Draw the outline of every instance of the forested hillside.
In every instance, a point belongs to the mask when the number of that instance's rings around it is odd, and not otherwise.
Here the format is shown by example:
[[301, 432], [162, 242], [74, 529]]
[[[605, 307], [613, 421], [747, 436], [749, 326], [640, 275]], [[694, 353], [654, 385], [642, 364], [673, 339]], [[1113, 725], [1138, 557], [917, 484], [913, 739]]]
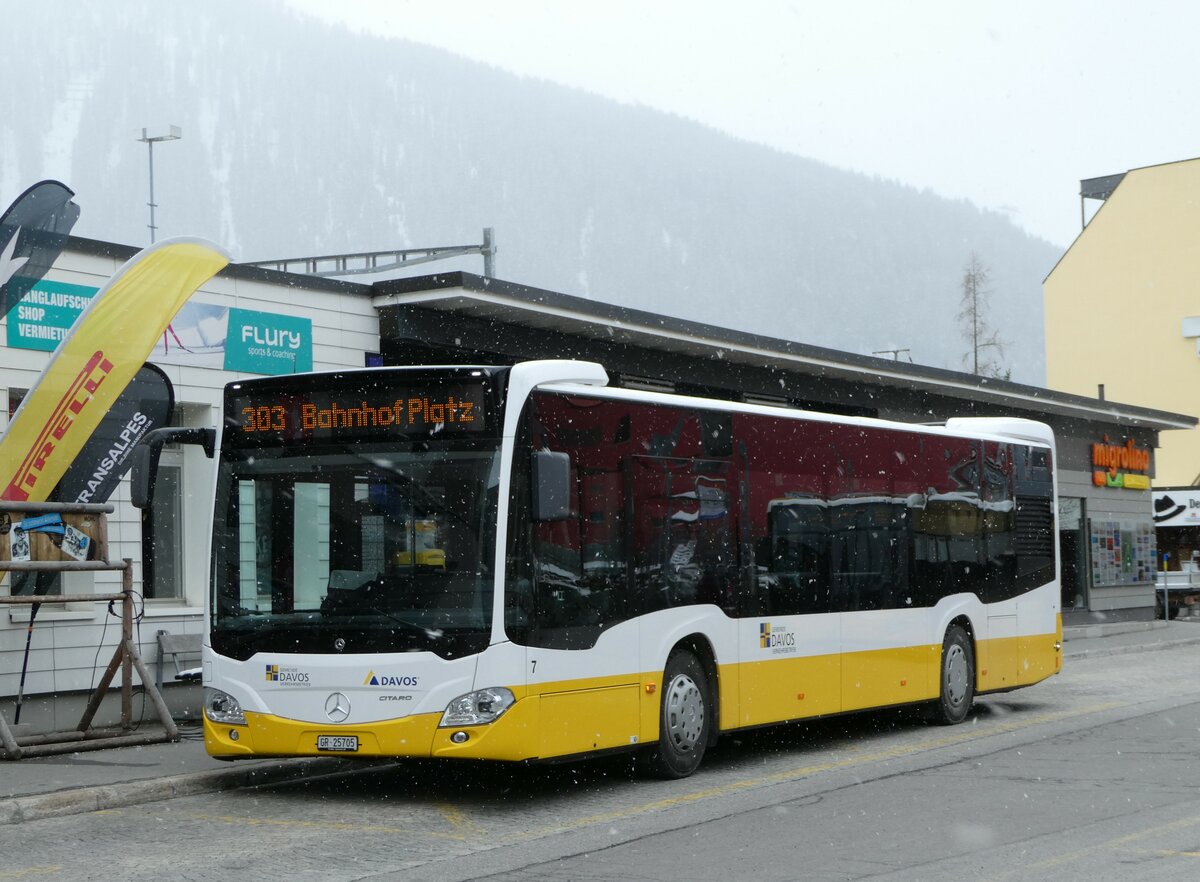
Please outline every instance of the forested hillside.
[[[1044, 374], [1041, 285], [1059, 250], [1022, 232], [999, 214], [735, 139], [684, 119], [510, 74], [425, 46], [362, 35], [301, 18], [268, 1], [87, 3], [51, 0], [11, 9], [0, 37], [8, 75], [0, 96], [0, 201], [7, 202], [38, 178], [57, 177], [75, 189], [82, 214], [76, 234], [131, 244], [147, 243], [147, 157], [136, 128], [180, 125], [183, 139], [155, 148], [159, 237], [186, 234], [212, 238], [244, 260], [480, 242], [482, 227], [494, 227], [499, 250], [495, 272], [505, 280], [858, 353], [906, 347], [917, 362], [961, 370], [966, 347], [955, 318], [964, 266], [973, 251], [992, 272], [991, 318], [1005, 340], [1013, 379], [1040, 384]], [[479, 258], [432, 266], [483, 271]]]

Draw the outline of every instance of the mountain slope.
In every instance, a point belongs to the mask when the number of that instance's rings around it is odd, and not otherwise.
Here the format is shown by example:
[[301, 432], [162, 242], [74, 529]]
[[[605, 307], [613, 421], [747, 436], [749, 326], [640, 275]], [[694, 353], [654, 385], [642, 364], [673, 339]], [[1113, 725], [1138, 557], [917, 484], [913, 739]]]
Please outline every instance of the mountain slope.
[[[909, 347], [916, 362], [961, 369], [966, 346], [955, 320], [963, 267], [972, 251], [993, 271], [992, 320], [1008, 342], [1013, 379], [1040, 384], [1044, 374], [1041, 285], [1059, 250], [1022, 232], [998, 214], [732, 138], [684, 119], [503, 72], [425, 46], [355, 34], [294, 15], [270, 2], [78, 4], [54, 0], [23, 9], [0, 38], [11, 72], [0, 102], [0, 202], [42, 177], [58, 177], [74, 188], [83, 211], [77, 234], [132, 244], [148, 242], [146, 147], [133, 138], [140, 126], [180, 125], [185, 137], [154, 150], [158, 236], [189, 234], [213, 238], [244, 260], [479, 242], [485, 225], [496, 228], [497, 275], [508, 280], [726, 326], [858, 352]], [[420, 269], [483, 269], [478, 257]]]

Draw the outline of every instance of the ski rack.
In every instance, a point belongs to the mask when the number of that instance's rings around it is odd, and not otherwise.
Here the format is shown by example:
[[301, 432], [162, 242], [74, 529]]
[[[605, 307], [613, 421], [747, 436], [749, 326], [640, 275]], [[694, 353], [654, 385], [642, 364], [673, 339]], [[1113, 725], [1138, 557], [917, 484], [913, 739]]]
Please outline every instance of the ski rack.
[[[113, 505], [73, 503], [35, 503], [0, 501], [0, 514], [99, 514], [99, 535], [96, 541], [100, 559], [80, 561], [0, 561], [0, 575], [6, 572], [42, 572], [121, 571], [122, 587], [119, 593], [79, 595], [0, 595], [0, 607], [22, 605], [120, 602], [122, 611], [121, 638], [104, 674], [94, 691], [75, 730], [16, 736], [0, 711], [0, 759], [13, 760], [29, 757], [180, 740], [178, 730], [152, 676], [143, 663], [133, 639], [133, 614], [132, 561], [128, 558], [118, 561], [107, 561], [107, 531], [105, 515], [114, 511]], [[135, 733], [132, 719], [133, 691], [132, 671], [138, 672], [144, 690], [157, 712], [164, 731]], [[93, 729], [92, 721], [119, 668], [121, 672], [121, 720], [119, 728]]]
[[467, 245], [404, 249], [247, 262], [238, 265], [321, 277], [336, 277], [361, 274], [377, 274], [435, 261], [480, 253], [484, 259], [484, 277], [494, 277], [494, 260], [496, 252], [493, 228], [483, 228], [483, 242], [479, 245]]

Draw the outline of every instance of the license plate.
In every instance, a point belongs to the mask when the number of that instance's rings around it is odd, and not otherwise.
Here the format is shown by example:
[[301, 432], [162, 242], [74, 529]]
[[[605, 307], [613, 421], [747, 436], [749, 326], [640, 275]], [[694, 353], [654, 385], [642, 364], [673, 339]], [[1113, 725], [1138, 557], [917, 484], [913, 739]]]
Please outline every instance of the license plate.
[[356, 752], [359, 748], [359, 740], [357, 736], [343, 736], [319, 735], [317, 739], [317, 749], [325, 751], [348, 752]]

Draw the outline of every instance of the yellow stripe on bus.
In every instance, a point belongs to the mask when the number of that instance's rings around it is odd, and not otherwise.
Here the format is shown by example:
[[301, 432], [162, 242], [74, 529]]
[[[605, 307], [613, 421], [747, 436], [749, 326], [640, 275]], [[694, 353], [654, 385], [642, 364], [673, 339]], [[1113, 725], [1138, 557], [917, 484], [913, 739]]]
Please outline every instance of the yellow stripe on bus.
[[[213, 756], [322, 755], [316, 746], [317, 735], [358, 735], [358, 756], [395, 756], [519, 760], [568, 756], [651, 743], [658, 738], [662, 671], [569, 680], [515, 687], [516, 702], [495, 724], [454, 729], [439, 728], [440, 712], [354, 726], [318, 724], [247, 712], [247, 727], [217, 726], [205, 720], [205, 742]], [[718, 672], [720, 724], [723, 731], [863, 709], [900, 705], [935, 699], [939, 694], [940, 644], [810, 657], [796, 657], [721, 665]], [[976, 688], [981, 694], [1035, 683], [1056, 673], [1061, 667], [1061, 632], [982, 641], [976, 643]], [[466, 732], [466, 742], [450, 741], [454, 731]]]

